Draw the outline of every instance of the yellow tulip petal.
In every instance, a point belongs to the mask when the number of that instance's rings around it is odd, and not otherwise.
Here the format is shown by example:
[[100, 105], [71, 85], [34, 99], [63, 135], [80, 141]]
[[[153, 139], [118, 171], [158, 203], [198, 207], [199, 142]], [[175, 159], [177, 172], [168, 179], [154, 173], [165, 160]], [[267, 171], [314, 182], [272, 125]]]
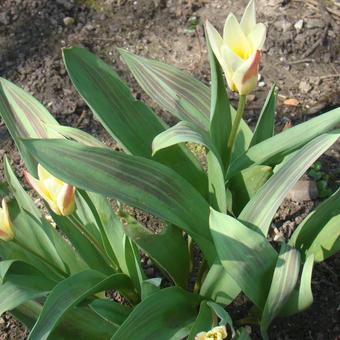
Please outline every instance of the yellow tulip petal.
[[39, 180], [44, 181], [48, 179], [52, 179], [57, 182], [61, 186], [65, 183], [59, 179], [58, 178], [54, 176], [39, 164], [38, 165], [38, 174]]
[[45, 186], [44, 183], [36, 179], [27, 172], [25, 170], [24, 175], [27, 181], [34, 190], [48, 203], [50, 207], [56, 214], [60, 214], [60, 212], [58, 208], [56, 203], [53, 200], [49, 192]]
[[75, 203], [74, 196], [75, 188], [69, 184], [65, 183], [60, 191], [58, 196], [57, 203], [59, 209], [61, 213], [61, 215], [66, 216], [72, 214], [75, 208]]
[[12, 240], [15, 236], [15, 235], [12, 223], [10, 219], [8, 207], [6, 202], [4, 198], [2, 201], [2, 210], [0, 207], [0, 239], [6, 241]]
[[244, 60], [237, 55], [231, 50], [227, 44], [223, 44], [221, 48], [221, 53], [231, 72], [235, 72], [244, 62]]
[[261, 57], [260, 50], [256, 50], [249, 59], [245, 61], [233, 75], [233, 81], [235, 84], [240, 95], [247, 95], [256, 87], [257, 83], [258, 69]]
[[261, 50], [264, 44], [266, 36], [266, 26], [262, 23], [257, 23], [253, 31], [248, 35], [248, 39], [252, 44], [254, 50]]
[[43, 181], [43, 184], [49, 195], [50, 199], [54, 200], [52, 201], [57, 201], [57, 198], [65, 183], [57, 180], [56, 181], [54, 177], [51, 177]]
[[205, 340], [207, 339], [206, 336], [207, 333], [205, 332], [201, 332], [199, 333], [195, 336], [195, 340]]
[[206, 21], [206, 25], [205, 25], [210, 45], [214, 54], [218, 60], [222, 67], [224, 61], [220, 50], [223, 43], [223, 40], [221, 36], [218, 32], [214, 27], [207, 19]]
[[245, 35], [248, 36], [252, 31], [255, 27], [256, 23], [256, 13], [255, 4], [254, 0], [250, 0], [245, 10], [241, 20], [240, 23], [242, 29]]
[[251, 52], [251, 48], [250, 44], [242, 30], [240, 25], [236, 18], [233, 14], [229, 14], [226, 20], [224, 27], [223, 37], [224, 43], [226, 43], [233, 52], [241, 58], [245, 60], [250, 56]]

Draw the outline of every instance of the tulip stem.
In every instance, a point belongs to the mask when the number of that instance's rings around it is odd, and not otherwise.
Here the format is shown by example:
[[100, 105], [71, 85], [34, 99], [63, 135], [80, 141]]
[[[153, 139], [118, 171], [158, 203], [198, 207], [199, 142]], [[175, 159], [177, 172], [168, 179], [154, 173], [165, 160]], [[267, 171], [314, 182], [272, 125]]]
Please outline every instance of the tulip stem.
[[73, 214], [68, 216], [67, 216], [69, 220], [78, 231], [89, 241], [104, 259], [106, 263], [116, 271], [118, 269], [116, 265], [105, 252], [95, 238], [86, 230], [82, 224], [78, 219], [78, 217]]
[[28, 252], [32, 253], [33, 255], [37, 257], [50, 267], [51, 267], [60, 275], [64, 278], [68, 276], [68, 274], [54, 264], [49, 261], [41, 255], [25, 245], [26, 244], [21, 243], [17, 238], [15, 238], [11, 241], [13, 242], [17, 245], [22, 248]]
[[230, 164], [231, 158], [236, 136], [239, 128], [240, 122], [244, 112], [246, 97], [245, 95], [240, 95], [239, 100], [236, 116], [232, 125], [232, 128], [227, 144], [226, 167], [226, 170], [228, 170]]

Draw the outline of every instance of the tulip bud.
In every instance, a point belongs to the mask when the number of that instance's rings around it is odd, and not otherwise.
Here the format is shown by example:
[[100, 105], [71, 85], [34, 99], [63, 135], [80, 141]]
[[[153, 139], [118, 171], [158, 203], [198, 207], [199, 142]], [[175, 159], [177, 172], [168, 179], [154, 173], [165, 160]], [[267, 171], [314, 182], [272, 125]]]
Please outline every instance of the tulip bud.
[[226, 20], [224, 27], [223, 38], [207, 20], [206, 25], [206, 30], [211, 47], [225, 74], [229, 88], [233, 91], [239, 92], [240, 95], [247, 95], [257, 86], [258, 70], [261, 57], [260, 52], [264, 43], [266, 34], [266, 26], [262, 23], [256, 23], [256, 17], [254, 0], [251, 0], [246, 8], [240, 23], [233, 14], [229, 14]]
[[8, 241], [12, 240], [15, 236], [13, 225], [10, 219], [8, 208], [6, 201], [3, 198], [2, 203], [2, 208], [0, 208], [0, 240], [7, 241]]
[[27, 172], [25, 172], [25, 176], [28, 182], [32, 187], [49, 205], [52, 210], [58, 215], [66, 216], [72, 214], [75, 208], [75, 201], [74, 196], [75, 188], [72, 186], [62, 181], [51, 174], [39, 164], [38, 167], [38, 180], [36, 179]]
[[217, 326], [207, 332], [202, 332], [198, 333], [195, 337], [195, 340], [222, 340], [227, 338], [227, 334], [226, 327], [224, 326]]

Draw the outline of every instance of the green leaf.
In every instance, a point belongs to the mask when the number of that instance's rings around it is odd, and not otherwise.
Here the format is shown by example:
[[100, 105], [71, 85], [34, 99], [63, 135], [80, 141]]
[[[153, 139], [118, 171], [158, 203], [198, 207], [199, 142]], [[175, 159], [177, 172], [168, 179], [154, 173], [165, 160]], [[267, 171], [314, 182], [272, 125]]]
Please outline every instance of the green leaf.
[[244, 223], [261, 231], [263, 235], [267, 235], [270, 224], [274, 215], [289, 191], [317, 158], [319, 158], [337, 139], [340, 133], [334, 132], [319, 136], [307, 144], [293, 156], [288, 159], [272, 177], [268, 180], [248, 203], [242, 211], [238, 218]]
[[88, 147], [74, 142], [62, 140], [31, 140], [24, 142], [32, 153], [46, 169], [66, 182], [83, 189], [100, 193], [106, 196], [111, 196], [128, 204], [148, 212], [182, 228], [189, 233], [198, 244], [208, 260], [211, 264], [215, 258], [215, 253], [208, 228], [208, 220], [209, 208], [207, 203], [190, 184], [169, 168], [156, 162], [142, 158], [128, 155], [105, 149]]
[[276, 84], [273, 84], [269, 92], [263, 107], [260, 114], [254, 133], [253, 137], [251, 141], [250, 146], [251, 147], [273, 136], [274, 132], [275, 118], [275, 113], [277, 97], [277, 89]]
[[206, 301], [202, 301], [200, 305], [200, 307], [199, 312], [195, 321], [191, 329], [190, 333], [188, 337], [188, 340], [195, 340], [196, 335], [201, 332], [208, 331], [213, 327], [213, 314], [211, 310], [208, 306]]
[[162, 280], [162, 278], [153, 278], [145, 280], [144, 280], [142, 284], [141, 291], [142, 300], [144, 300], [150, 296], [157, 292], [161, 289], [160, 287]]
[[310, 254], [307, 258], [304, 264], [300, 281], [299, 287], [295, 288], [288, 300], [281, 310], [280, 312], [280, 316], [287, 316], [295, 314], [304, 310], [310, 306], [313, 302], [313, 297], [311, 283], [312, 277], [312, 273], [314, 262], [314, 256]]
[[86, 269], [91, 268], [102, 272], [106, 274], [112, 274], [112, 268], [104, 261], [103, 257], [88, 239], [84, 236], [83, 232], [76, 227], [73, 220], [68, 217], [64, 217], [56, 214], [50, 210], [50, 213], [53, 219], [72, 244], [76, 251], [79, 255], [84, 263], [86, 263]]
[[[69, 48], [63, 50], [63, 55], [65, 66], [74, 85], [80, 94], [89, 106], [98, 119], [115, 140], [119, 143], [126, 153], [151, 158], [151, 146], [153, 138], [160, 133], [165, 130], [165, 126], [155, 114], [145, 105], [141, 102], [135, 100], [127, 86], [123, 83], [114, 70], [94, 55], [85, 49], [77, 48]], [[189, 151], [177, 146], [157, 155], [156, 160], [173, 168], [190, 182], [201, 189], [205, 187], [205, 176], [199, 164], [189, 152]]]
[[216, 315], [220, 319], [219, 326], [224, 326], [228, 325], [231, 328], [232, 332], [232, 336], [236, 335], [235, 334], [235, 331], [233, 327], [233, 323], [231, 318], [228, 312], [220, 305], [214, 302], [210, 301], [207, 304]]
[[[117, 327], [103, 318], [87, 307], [80, 307], [67, 311], [55, 330], [49, 335], [49, 340], [74, 339], [86, 339], [107, 340], [116, 331]], [[31, 329], [42, 310], [42, 306], [38, 303], [34, 301], [28, 301], [11, 312], [15, 317], [24, 323], [27, 327]]]
[[318, 136], [335, 128], [340, 122], [340, 108], [337, 108], [321, 115], [306, 122], [300, 124], [284, 131], [251, 147], [246, 153], [242, 155], [231, 164], [230, 177], [239, 171], [246, 168], [255, 163], [258, 164], [275, 165], [281, 162], [284, 157], [285, 156], [298, 149]]
[[131, 339], [138, 339], [142, 340], [155, 339], [180, 339], [188, 335], [190, 330], [189, 327], [195, 319], [197, 313], [196, 309], [199, 305], [201, 300], [199, 296], [174, 287], [163, 289], [149, 297], [134, 308], [134, 309], [116, 333], [113, 335], [112, 340]]
[[222, 161], [222, 169], [226, 169], [226, 158], [227, 154], [226, 149], [229, 136], [232, 127], [232, 123], [230, 105], [225, 86], [221, 68], [212, 50], [208, 38], [206, 41], [208, 47], [211, 75], [211, 98], [210, 121], [210, 134], [214, 144], [218, 151], [218, 154]]
[[[190, 75], [172, 66], [138, 56], [119, 48], [120, 53], [139, 84], [152, 99], [164, 109], [168, 111], [181, 120], [192, 122], [203, 127], [209, 131], [209, 119], [211, 107], [210, 100], [210, 88]], [[252, 132], [246, 123], [242, 120], [240, 126], [239, 132], [236, 139], [234, 155], [239, 155], [247, 149], [252, 137]], [[236, 114], [235, 110], [231, 107], [232, 120]], [[190, 105], [183, 106], [182, 102], [186, 102]], [[190, 110], [193, 106], [196, 110]]]
[[30, 173], [36, 175], [36, 164], [23, 145], [20, 139], [23, 138], [46, 138], [55, 137], [55, 134], [49, 134], [45, 127], [45, 123], [53, 125], [57, 125], [57, 122], [47, 110], [47, 109], [28, 93], [12, 83], [0, 77], [0, 115], [4, 121], [21, 154]]
[[44, 296], [49, 291], [53, 288], [56, 283], [50, 279], [46, 278], [44, 274], [36, 269], [32, 266], [20, 261], [11, 261], [10, 267], [8, 268], [3, 282], [0, 286], [0, 315], [17, 307], [21, 304], [29, 300]]
[[[128, 275], [131, 279], [139, 295], [141, 295], [142, 289], [142, 285], [145, 279], [145, 275], [141, 267], [141, 261], [139, 253], [137, 248], [135, 244], [128, 238], [125, 234], [123, 240], [124, 244], [125, 256], [127, 268]], [[130, 301], [135, 303], [139, 301], [137, 301]]]
[[91, 135], [79, 129], [72, 127], [65, 126], [59, 125], [47, 125], [47, 123], [45, 127], [50, 134], [54, 133], [55, 135], [59, 134], [58, 138], [64, 138], [76, 141], [85, 145], [97, 147], [108, 147], [102, 143], [97, 139]]
[[316, 262], [322, 261], [339, 250], [340, 234], [339, 226], [340, 220], [340, 188], [333, 195], [323, 202], [311, 213], [302, 221], [291, 237], [289, 243], [300, 250], [304, 257], [314, 253], [314, 258]]
[[152, 144], [153, 153], [173, 145], [180, 143], [190, 142], [203, 145], [210, 150], [207, 155], [208, 167], [209, 188], [211, 205], [222, 212], [226, 212], [226, 197], [224, 181], [224, 175], [222, 162], [217, 150], [213, 144], [208, 133], [202, 129], [190, 122], [182, 121], [177, 124], [173, 127], [156, 136]]
[[242, 210], [246, 205], [249, 201], [256, 193], [266, 182], [271, 176], [273, 172], [271, 167], [263, 165], [255, 165], [243, 170], [231, 178], [228, 183], [228, 187], [232, 194], [232, 211], [237, 217]]
[[167, 273], [174, 282], [181, 287], [186, 288], [189, 274], [189, 259], [187, 245], [183, 238], [181, 230], [172, 225], [167, 225], [162, 232], [158, 234], [154, 234], [135, 220], [131, 216], [125, 215], [126, 224], [124, 227], [126, 234], [146, 253], [147, 253], [155, 264], [166, 273]]
[[88, 305], [89, 307], [101, 317], [114, 325], [119, 327], [126, 319], [130, 313], [131, 313], [132, 309], [126, 305], [123, 305], [119, 303], [109, 300], [96, 299]]
[[115, 274], [107, 277], [101, 273], [92, 270], [88, 270], [74, 275], [62, 281], [52, 290], [45, 303], [38, 319], [29, 336], [28, 340], [42, 340], [47, 339], [49, 335], [56, 326], [63, 315], [74, 306], [78, 304], [89, 296], [106, 289], [120, 289], [131, 288], [131, 283], [127, 276], [123, 274]]
[[267, 336], [267, 330], [272, 320], [279, 314], [280, 310], [288, 300], [294, 289], [298, 278], [300, 266], [300, 255], [298, 251], [283, 243], [281, 247], [272, 279], [272, 281], [265, 306], [262, 314], [261, 323], [261, 334], [265, 339]]
[[235, 337], [232, 339], [237, 340], [251, 340], [251, 339], [246, 329], [247, 328], [241, 328], [237, 330], [236, 333]]
[[268, 241], [263, 236], [249, 228], [230, 216], [218, 212], [211, 209], [210, 220], [210, 228], [219, 259], [227, 272], [235, 281], [252, 302], [260, 308], [264, 305], [270, 285], [270, 281], [277, 257], [277, 254]]
[[218, 303], [226, 306], [233, 302], [234, 300], [241, 291], [239, 287], [236, 283], [220, 263], [216, 262], [210, 268], [207, 275], [204, 279], [202, 286], [200, 290], [200, 295], [212, 300]]

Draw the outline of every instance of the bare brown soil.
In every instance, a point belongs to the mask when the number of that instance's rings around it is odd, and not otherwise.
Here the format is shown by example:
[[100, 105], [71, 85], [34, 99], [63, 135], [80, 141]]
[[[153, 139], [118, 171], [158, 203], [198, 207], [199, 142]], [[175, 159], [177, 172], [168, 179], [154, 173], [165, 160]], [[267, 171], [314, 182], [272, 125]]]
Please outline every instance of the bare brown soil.
[[[210, 79], [202, 23], [206, 17], [218, 28], [222, 29], [226, 14], [231, 11], [240, 16], [247, 1], [210, 0], [52, 0], [0, 0], [0, 75], [22, 86], [44, 103], [61, 124], [76, 126], [89, 132], [112, 146], [111, 140], [73, 88], [68, 78], [61, 59], [61, 48], [72, 45], [87, 47], [114, 67], [131, 88], [135, 96], [153, 107], [170, 125], [176, 121], [154, 105], [140, 89], [119, 57], [116, 48], [122, 47], [139, 54], [175, 65], [191, 73], [206, 83]], [[263, 54], [259, 87], [248, 99], [246, 119], [250, 125], [254, 126], [267, 92], [274, 80], [280, 89], [276, 126], [277, 132], [340, 105], [340, 56], [340, 6], [337, 0], [257, 0], [258, 20], [266, 23], [268, 27], [268, 36]], [[276, 321], [271, 328], [269, 336], [273, 339], [340, 339], [340, 328], [337, 318], [340, 304], [339, 279], [340, 259], [338, 255], [315, 267], [313, 279], [315, 302], [309, 310], [295, 317]], [[296, 203], [287, 201], [279, 211], [275, 220], [275, 226], [285, 229], [290, 224], [293, 229], [317, 202]], [[22, 176], [23, 164], [2, 122], [0, 120], [0, 156], [7, 152], [15, 166], [18, 176]], [[339, 187], [339, 162], [340, 156], [338, 144], [326, 153], [322, 160], [323, 166], [331, 176], [332, 188]], [[7, 315], [0, 318], [0, 339], [25, 339], [25, 329]], [[233, 315], [242, 316], [245, 302], [241, 299], [230, 309]], [[196, 16], [200, 24], [190, 31], [190, 23]], [[74, 18], [74, 24], [67, 26], [63, 22], [66, 17]], [[157, 230], [157, 223], [144, 216], [145, 221]], [[253, 328], [251, 337], [258, 338], [258, 330]], [[287, 105], [287, 99], [294, 99], [296, 106]], [[0, 180], [4, 178], [0, 162]]]

